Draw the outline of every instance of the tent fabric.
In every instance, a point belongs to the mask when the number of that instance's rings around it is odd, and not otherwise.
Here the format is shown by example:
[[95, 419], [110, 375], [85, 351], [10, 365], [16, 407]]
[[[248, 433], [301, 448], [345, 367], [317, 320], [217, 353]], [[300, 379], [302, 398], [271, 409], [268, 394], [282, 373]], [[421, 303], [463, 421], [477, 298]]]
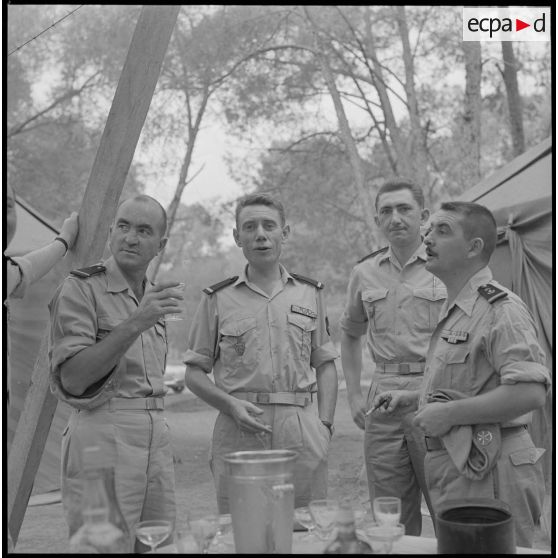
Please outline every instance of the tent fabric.
[[[7, 326], [10, 346], [9, 357], [11, 370], [10, 379], [10, 402], [7, 415], [7, 446], [10, 448], [29, 387], [32, 373], [41, 342], [49, 323], [48, 303], [56, 288], [56, 284], [53, 270], [29, 287], [23, 299], [12, 299], [8, 301], [8, 312], [9, 316]], [[18, 223], [16, 233], [6, 252], [10, 256], [21, 255], [42, 246], [58, 233], [57, 228], [22, 200], [17, 198], [16, 211]], [[70, 407], [59, 403], [54, 417], [31, 493], [36, 494], [60, 489], [60, 458], [61, 434], [70, 413]]]
[[[503, 167], [491, 176], [463, 194], [459, 199], [476, 202], [486, 206], [492, 211], [497, 222], [500, 240], [489, 264], [495, 279], [519, 295], [529, 308], [537, 324], [539, 341], [546, 353], [548, 367], [553, 372], [553, 348], [554, 328], [552, 311], [554, 298], [553, 289], [552, 248], [553, 220], [552, 207], [552, 142], [549, 138]], [[530, 431], [536, 445], [547, 450], [544, 460], [545, 476], [549, 487], [552, 481], [553, 411], [553, 398], [549, 396], [544, 408], [534, 412]]]

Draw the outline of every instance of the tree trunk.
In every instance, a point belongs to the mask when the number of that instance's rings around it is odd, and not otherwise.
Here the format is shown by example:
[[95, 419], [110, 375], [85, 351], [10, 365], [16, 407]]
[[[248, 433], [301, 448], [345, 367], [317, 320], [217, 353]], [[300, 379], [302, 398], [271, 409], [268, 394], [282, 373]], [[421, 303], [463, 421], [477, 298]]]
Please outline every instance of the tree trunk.
[[481, 91], [481, 77], [482, 73], [481, 56], [481, 44], [477, 41], [464, 41], [462, 45], [465, 63], [465, 92], [461, 131], [460, 129], [459, 177], [460, 192], [454, 192], [458, 194], [478, 183], [481, 177], [480, 172], [481, 115], [482, 106]]
[[518, 66], [513, 49], [513, 43], [510, 41], [501, 41], [504, 66], [503, 77], [507, 95], [508, 107], [510, 123], [510, 132], [512, 137], [513, 151], [514, 158], [525, 151], [525, 143], [523, 123], [522, 101], [519, 91], [517, 73], [518, 75]]
[[414, 62], [410, 44], [405, 9], [404, 5], [396, 6], [396, 18], [403, 49], [403, 58], [405, 70], [405, 88], [411, 129], [410, 132], [410, 159], [413, 171], [412, 177], [421, 187], [428, 187], [427, 152], [425, 135], [421, 125], [418, 102], [414, 81]]
[[352, 136], [349, 124], [342, 103], [339, 92], [336, 86], [334, 77], [328, 63], [325, 53], [325, 46], [310, 12], [310, 8], [304, 7], [305, 12], [313, 33], [316, 45], [315, 54], [321, 66], [328, 89], [333, 101], [339, 125], [341, 135], [349, 156], [350, 163], [352, 168], [355, 185], [361, 204], [366, 224], [367, 224], [365, 233], [371, 245], [374, 241], [374, 236], [373, 232], [375, 212], [371, 198], [365, 187], [364, 176], [360, 159], [356, 145]]
[[[80, 231], [75, 245], [56, 272], [60, 282], [72, 267], [94, 261], [102, 255], [108, 233], [150, 103], [180, 7], [143, 7], [139, 16], [92, 169], [79, 214]], [[8, 458], [8, 526], [13, 542], [17, 540], [33, 484], [58, 400], [49, 390], [48, 328], [42, 341], [31, 379], [31, 383], [16, 430]]]

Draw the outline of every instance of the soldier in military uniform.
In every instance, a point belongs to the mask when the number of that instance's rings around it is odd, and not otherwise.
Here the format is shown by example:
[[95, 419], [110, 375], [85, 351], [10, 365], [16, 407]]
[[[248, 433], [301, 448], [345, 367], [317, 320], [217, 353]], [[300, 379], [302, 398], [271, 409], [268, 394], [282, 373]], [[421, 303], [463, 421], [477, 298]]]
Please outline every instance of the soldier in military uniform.
[[[57, 290], [50, 304], [52, 325], [50, 339], [51, 385], [56, 397], [74, 407], [62, 439], [62, 500], [71, 536], [78, 527], [82, 474], [82, 451], [89, 446], [99, 446], [105, 457], [107, 467], [114, 467], [116, 496], [131, 533], [137, 521], [149, 519], [175, 519], [173, 455], [168, 427], [163, 413], [165, 388], [163, 381], [167, 349], [164, 314], [180, 311], [179, 301], [182, 297], [173, 281], [153, 285], [145, 275], [149, 263], [166, 244], [166, 214], [160, 204], [150, 196], [140, 195], [120, 203], [110, 233], [111, 258], [101, 264], [72, 271]], [[136, 550], [146, 547], [137, 541]]]
[[[425, 239], [428, 269], [445, 283], [448, 295], [428, 349], [424, 386], [418, 392], [393, 392], [390, 404], [380, 411], [387, 414], [420, 400], [414, 423], [426, 435], [425, 469], [429, 490], [435, 509], [448, 500], [469, 497], [496, 498], [508, 504], [514, 517], [516, 543], [521, 546], [532, 546], [534, 528], [540, 518], [544, 494], [544, 482], [541, 459], [544, 450], [535, 447], [528, 431], [532, 410], [543, 406], [550, 387], [550, 377], [544, 352], [537, 340], [536, 327], [527, 308], [520, 298], [493, 280], [488, 264], [497, 240], [496, 224], [490, 211], [481, 205], [465, 202], [446, 202], [432, 218], [431, 229]], [[455, 444], [456, 438], [463, 440], [461, 445], [471, 449], [468, 457]], [[387, 394], [378, 394], [377, 403]]]
[[[421, 491], [426, 492], [423, 473], [424, 441], [413, 433], [411, 408], [389, 415], [378, 413], [372, 404], [376, 393], [388, 390], [417, 389], [421, 386], [427, 347], [446, 293], [442, 283], [425, 269], [426, 256], [419, 229], [429, 218], [421, 189], [410, 181], [397, 179], [386, 183], [380, 188], [376, 197], [376, 223], [389, 242], [388, 246], [362, 259], [351, 272], [347, 293], [347, 300], [342, 320], [341, 358], [347, 386], [347, 393], [353, 419], [358, 427], [365, 430], [364, 449], [370, 499], [381, 496], [398, 496], [402, 502], [401, 523], [405, 525], [406, 534], [419, 536], [422, 528]], [[367, 398], [363, 397], [361, 386], [362, 353], [361, 338], [364, 334], [375, 367], [373, 379]]]
[[[222, 476], [224, 472], [224, 454], [241, 450], [284, 449], [298, 451], [295, 469], [295, 507], [306, 505], [311, 499], [324, 498], [327, 493], [327, 453], [332, 434], [337, 391], [337, 374], [334, 362], [337, 353], [329, 337], [322, 283], [287, 271], [278, 260], [289, 233], [282, 204], [267, 194], [252, 194], [239, 199], [236, 210], [236, 227], [233, 232], [235, 242], [243, 251], [247, 264], [242, 274], [206, 288], [191, 327], [188, 351], [185, 356], [187, 386], [201, 398], [220, 411], [214, 427], [210, 457], [210, 466], [215, 482], [219, 511], [226, 514], [229, 510], [227, 488]], [[214, 383], [208, 376], [213, 371]]]

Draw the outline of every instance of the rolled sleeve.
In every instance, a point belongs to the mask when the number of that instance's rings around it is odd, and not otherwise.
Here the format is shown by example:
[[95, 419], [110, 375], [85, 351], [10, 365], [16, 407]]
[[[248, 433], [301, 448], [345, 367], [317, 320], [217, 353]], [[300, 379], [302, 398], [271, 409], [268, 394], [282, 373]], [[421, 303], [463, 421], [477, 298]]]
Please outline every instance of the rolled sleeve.
[[26, 257], [15, 257], [7, 259], [6, 265], [7, 281], [7, 296], [13, 298], [23, 298], [30, 283], [31, 271], [31, 263]]
[[338, 352], [332, 342], [328, 341], [323, 345], [313, 350], [311, 354], [311, 358], [310, 362], [311, 366], [317, 369], [326, 362], [335, 360], [339, 356]]
[[56, 370], [67, 360], [82, 350], [96, 343], [97, 321], [94, 301], [86, 284], [78, 279], [68, 278], [63, 284], [51, 303], [51, 370]]
[[208, 374], [212, 372], [213, 366], [218, 356], [218, 322], [216, 302], [212, 296], [204, 295], [197, 308], [191, 327], [189, 336], [188, 349], [184, 354], [183, 361], [186, 366], [196, 366], [204, 370]]
[[533, 382], [545, 384], [547, 392], [551, 389], [551, 382], [550, 374], [546, 364], [546, 356], [537, 339], [536, 332], [536, 327], [528, 310], [522, 303], [509, 302], [502, 305], [496, 321], [491, 330], [489, 347], [495, 368], [499, 372], [501, 384], [512, 384], [520, 382]]
[[340, 321], [340, 327], [344, 332], [353, 337], [359, 337], [365, 334], [368, 327], [368, 318], [362, 302], [361, 289], [362, 291], [360, 276], [358, 269], [354, 268], [351, 273], [347, 289], [347, 299], [343, 315]]

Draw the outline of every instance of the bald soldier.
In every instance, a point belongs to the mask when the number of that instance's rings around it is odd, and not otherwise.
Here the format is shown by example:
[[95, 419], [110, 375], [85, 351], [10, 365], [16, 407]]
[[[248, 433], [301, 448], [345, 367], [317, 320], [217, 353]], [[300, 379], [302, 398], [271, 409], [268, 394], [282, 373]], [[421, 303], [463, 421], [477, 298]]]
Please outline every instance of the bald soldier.
[[[112, 256], [101, 264], [72, 271], [56, 292], [50, 304], [52, 325], [50, 343], [51, 387], [58, 398], [73, 407], [62, 441], [62, 500], [71, 537], [79, 527], [75, 505], [80, 499], [82, 480], [82, 455], [85, 448], [99, 445], [107, 467], [114, 467], [116, 495], [131, 534], [137, 522], [149, 519], [166, 519], [174, 523], [175, 513], [173, 456], [168, 426], [163, 412], [166, 389], [163, 382], [167, 349], [164, 314], [180, 312], [178, 283], [164, 282], [154, 285], [145, 275], [148, 265], [166, 244], [166, 214], [162, 206], [150, 196], [140, 195], [121, 202], [111, 227], [109, 245]], [[137, 541], [136, 551], [147, 548]]]
[[[235, 242], [243, 251], [247, 264], [240, 276], [231, 278], [205, 289], [191, 329], [188, 351], [185, 356], [187, 386], [201, 398], [220, 411], [214, 427], [211, 449], [210, 464], [216, 487], [219, 513], [227, 513], [229, 509], [227, 487], [223, 479], [225, 454], [242, 450], [283, 449], [299, 452], [295, 467], [295, 507], [306, 505], [311, 499], [325, 498], [327, 494], [327, 453], [332, 434], [337, 392], [336, 352], [329, 337], [322, 283], [289, 272], [279, 261], [283, 246], [289, 234], [282, 203], [266, 194], [253, 194], [239, 199], [236, 210], [236, 227], [233, 232]], [[208, 376], [212, 371], [215, 381], [211, 381]]]

